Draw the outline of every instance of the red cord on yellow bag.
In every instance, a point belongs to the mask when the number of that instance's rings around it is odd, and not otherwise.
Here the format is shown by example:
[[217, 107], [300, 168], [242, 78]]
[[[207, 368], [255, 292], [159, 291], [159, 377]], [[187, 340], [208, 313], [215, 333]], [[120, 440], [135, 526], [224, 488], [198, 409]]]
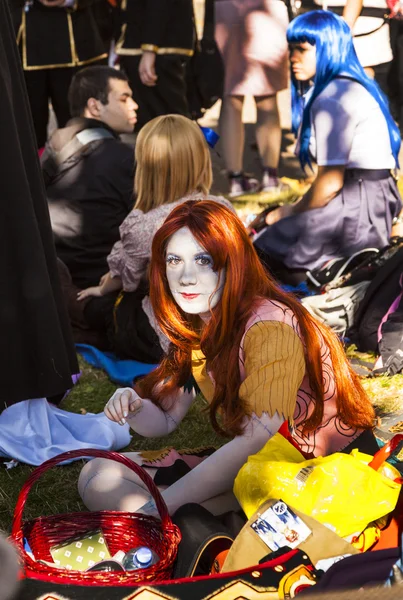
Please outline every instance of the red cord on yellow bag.
[[[374, 456], [373, 460], [369, 464], [370, 467], [377, 471], [384, 462], [395, 452], [397, 448], [403, 441], [403, 434], [397, 434], [378, 451]], [[400, 484], [403, 484], [403, 478], [397, 478], [393, 481]]]

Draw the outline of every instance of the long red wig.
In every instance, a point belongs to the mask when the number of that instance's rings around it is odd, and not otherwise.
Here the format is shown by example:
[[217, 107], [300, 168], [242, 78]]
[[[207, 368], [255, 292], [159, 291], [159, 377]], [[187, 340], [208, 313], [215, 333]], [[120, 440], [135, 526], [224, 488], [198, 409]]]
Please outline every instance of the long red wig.
[[[186, 201], [174, 209], [154, 236], [150, 269], [150, 297], [156, 318], [162, 330], [171, 342], [169, 352], [157, 369], [145, 377], [140, 384], [141, 393], [165, 409], [169, 408], [168, 397], [185, 384], [191, 376], [191, 349], [200, 348], [204, 354], [215, 382], [215, 392], [210, 408], [210, 419], [215, 430], [224, 435], [236, 435], [242, 432], [242, 421], [247, 413], [246, 405], [239, 397], [240, 380], [239, 359], [239, 346], [254, 304], [258, 298], [268, 298], [289, 307], [297, 318], [304, 346], [309, 350], [306, 367], [315, 402], [314, 410], [303, 426], [306, 433], [316, 429], [322, 421], [324, 406], [324, 384], [321, 355], [321, 339], [327, 345], [330, 351], [335, 378], [338, 414], [345, 424], [367, 430], [373, 427], [374, 413], [372, 406], [358, 378], [349, 365], [342, 346], [333, 332], [313, 318], [296, 298], [280, 289], [263, 267], [240, 219], [227, 208], [216, 201]], [[170, 292], [167, 280], [165, 256], [168, 240], [177, 231], [186, 226], [200, 244], [212, 257], [215, 270], [226, 269], [226, 277], [221, 300], [212, 310], [210, 319], [206, 324], [197, 316], [187, 315], [179, 308]]]

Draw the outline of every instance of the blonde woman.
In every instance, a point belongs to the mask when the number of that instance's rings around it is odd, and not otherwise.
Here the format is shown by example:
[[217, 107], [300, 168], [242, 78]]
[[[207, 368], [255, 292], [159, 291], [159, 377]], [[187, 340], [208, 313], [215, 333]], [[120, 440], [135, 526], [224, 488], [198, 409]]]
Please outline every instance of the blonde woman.
[[159, 362], [167, 348], [168, 341], [156, 325], [148, 296], [147, 270], [150, 258], [152, 241], [155, 233], [172, 210], [179, 204], [190, 199], [207, 198], [218, 201], [233, 209], [226, 199], [208, 195], [212, 180], [212, 169], [209, 149], [199, 126], [194, 122], [180, 115], [166, 115], [155, 118], [144, 126], [138, 135], [135, 152], [136, 167], [135, 186], [136, 201], [134, 208], [120, 226], [120, 240], [116, 242], [108, 258], [109, 272], [102, 277], [99, 285], [79, 292], [77, 300], [92, 298], [83, 311], [89, 326], [106, 334], [112, 350], [119, 356], [151, 363]]

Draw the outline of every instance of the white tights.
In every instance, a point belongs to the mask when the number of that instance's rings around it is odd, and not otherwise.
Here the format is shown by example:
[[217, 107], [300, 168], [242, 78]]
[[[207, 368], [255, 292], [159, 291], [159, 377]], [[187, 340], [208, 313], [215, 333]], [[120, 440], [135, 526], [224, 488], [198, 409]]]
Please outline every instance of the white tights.
[[[79, 493], [86, 507], [91, 511], [106, 510], [114, 510], [135, 512], [152, 498], [146, 486], [138, 476], [126, 466], [111, 460], [96, 458], [87, 463], [82, 470], [79, 477], [78, 486]], [[221, 514], [230, 510], [236, 510], [240, 508], [234, 494], [230, 491], [205, 501], [201, 504], [214, 514]], [[136, 451], [124, 454], [140, 466], [143, 460]], [[154, 479], [157, 469], [147, 467], [145, 471]], [[166, 490], [168, 486], [158, 486], [160, 491]]]
[[[223, 98], [220, 119], [220, 129], [225, 163], [228, 170], [234, 172], [242, 171], [245, 135], [244, 126], [242, 119], [242, 112], [244, 100], [243, 96], [230, 95]], [[280, 158], [281, 138], [281, 131], [279, 114], [276, 95], [269, 96], [255, 97], [257, 111], [256, 132], [256, 139], [263, 167], [278, 168]]]
[[[265, 412], [258, 418], [254, 413], [249, 417], [245, 417], [243, 433], [221, 447], [181, 478], [170, 486], [160, 488], [171, 515], [183, 504], [193, 502], [203, 505], [216, 515], [238, 506], [232, 492], [234, 480], [239, 470], [249, 457], [259, 451], [280, 427], [285, 418], [276, 413], [271, 417]], [[114, 461], [97, 458], [87, 463], [80, 474], [78, 485], [80, 495], [89, 510], [109, 510], [136, 511], [150, 501], [150, 495], [145, 485], [131, 469]], [[137, 453], [127, 453], [128, 457], [141, 465], [141, 456]], [[157, 469], [147, 468], [147, 472], [154, 478]], [[143, 412], [132, 420], [144, 419]], [[168, 423], [164, 416], [163, 423]]]

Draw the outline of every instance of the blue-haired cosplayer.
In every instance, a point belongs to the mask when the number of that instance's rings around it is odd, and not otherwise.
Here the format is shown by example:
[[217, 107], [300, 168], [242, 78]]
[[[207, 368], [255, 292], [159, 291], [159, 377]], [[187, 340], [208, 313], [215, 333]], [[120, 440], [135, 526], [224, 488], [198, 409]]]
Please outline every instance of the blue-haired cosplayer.
[[304, 169], [310, 169], [314, 161], [318, 168], [316, 178], [307, 193], [294, 205], [281, 207], [267, 216], [268, 227], [255, 240], [255, 244], [263, 259], [277, 276], [286, 283], [297, 283], [305, 278], [307, 270], [315, 268], [336, 257], [349, 256], [366, 247], [380, 248], [387, 244], [392, 232], [393, 222], [399, 221], [402, 210], [402, 203], [392, 172], [397, 166], [397, 159], [401, 143], [399, 131], [391, 116], [386, 99], [375, 82], [366, 75], [355, 52], [349, 27], [340, 17], [328, 11], [318, 10], [298, 16], [288, 27], [287, 32], [290, 54], [292, 97], [292, 126], [297, 139], [297, 154]]

